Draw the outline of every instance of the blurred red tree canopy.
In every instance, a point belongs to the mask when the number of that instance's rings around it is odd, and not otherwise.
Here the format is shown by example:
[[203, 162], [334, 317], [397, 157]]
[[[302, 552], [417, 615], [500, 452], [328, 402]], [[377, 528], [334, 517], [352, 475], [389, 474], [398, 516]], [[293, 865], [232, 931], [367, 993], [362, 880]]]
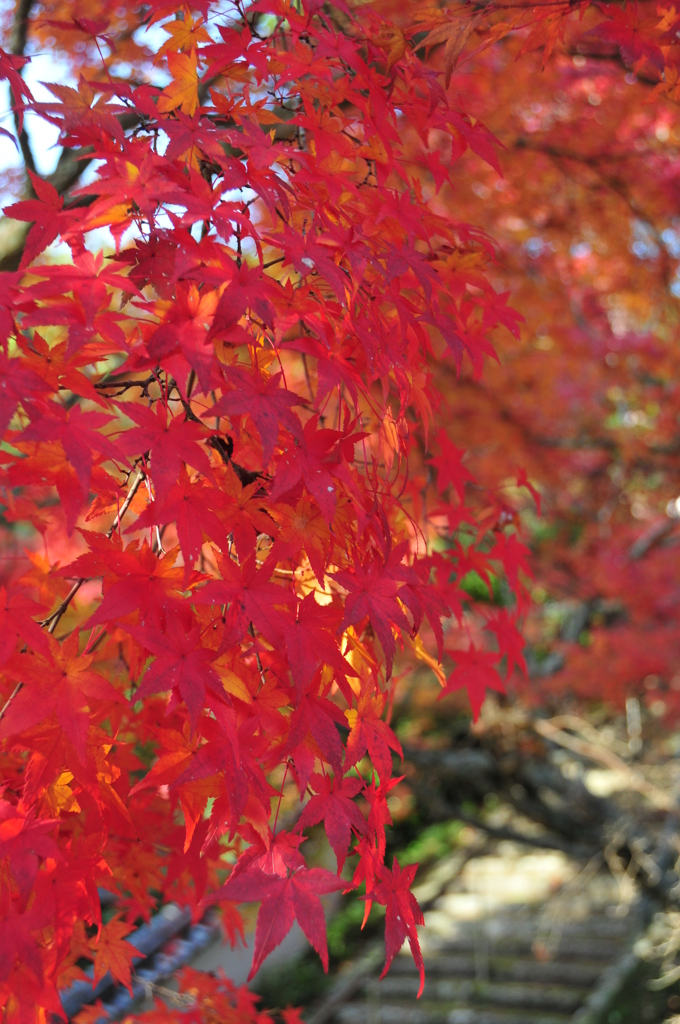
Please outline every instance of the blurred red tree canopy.
[[[435, 678], [445, 693], [465, 690], [476, 718], [488, 689], [504, 693], [507, 682], [539, 699], [566, 693], [619, 700], [635, 686], [674, 685], [676, 378], [674, 347], [680, 223], [673, 220], [678, 134], [676, 99], [679, 15], [656, 4], [432, 5], [304, 1], [45, 3], [22, 2], [5, 12], [0, 68], [14, 115], [3, 132], [18, 154], [0, 182], [6, 198], [0, 229], [0, 482], [4, 507], [0, 654], [0, 1003], [7, 1021], [33, 1022], [60, 1013], [59, 991], [89, 976], [130, 980], [130, 928], [169, 899], [190, 907], [196, 920], [215, 902], [234, 942], [243, 929], [237, 904], [259, 902], [253, 973], [297, 920], [327, 966], [323, 894], [360, 885], [386, 912], [386, 969], [406, 939], [422, 972], [411, 868], [384, 864], [393, 761], [402, 749], [388, 722], [397, 680]], [[248, 993], [191, 975], [206, 1020], [219, 1000], [245, 1022], [258, 1016]], [[306, 862], [303, 832], [323, 821], [338, 871]], [[567, 649], [566, 668], [548, 683], [542, 666], [555, 634]], [[61, 63], [46, 85], [30, 75], [46, 52]], [[521, 628], [529, 612], [532, 678], [526, 682]], [[103, 925], [98, 887], [114, 894], [118, 913]], [[530, 613], [529, 585], [542, 611]]]

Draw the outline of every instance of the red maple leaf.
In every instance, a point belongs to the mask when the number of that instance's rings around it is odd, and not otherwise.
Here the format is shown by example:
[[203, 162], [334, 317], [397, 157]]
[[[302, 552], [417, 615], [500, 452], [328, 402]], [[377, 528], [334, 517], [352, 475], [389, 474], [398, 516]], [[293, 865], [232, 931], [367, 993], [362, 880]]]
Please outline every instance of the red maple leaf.
[[31, 423], [20, 436], [20, 440], [45, 441], [60, 440], [70, 464], [76, 473], [81, 484], [83, 500], [87, 497], [92, 469], [93, 453], [97, 452], [116, 461], [122, 461], [120, 449], [97, 429], [111, 422], [111, 417], [107, 414], [99, 412], [83, 412], [78, 404], [69, 410], [54, 402], [39, 409], [34, 406], [31, 410], [32, 416]]
[[39, 865], [39, 859], [52, 858], [61, 860], [61, 853], [55, 841], [50, 834], [59, 821], [43, 818], [38, 820], [7, 801], [0, 799], [0, 860], [8, 858], [10, 869], [19, 890], [20, 898], [24, 902], [31, 890]]
[[540, 516], [541, 508], [541, 498], [540, 494], [532, 484], [528, 477], [527, 472], [524, 468], [518, 468], [516, 481], [517, 487], [525, 487], [530, 493], [536, 505], [537, 512]]
[[431, 558], [414, 560], [412, 568], [418, 579], [418, 583], [410, 582], [401, 587], [398, 593], [399, 600], [404, 603], [411, 613], [414, 621], [413, 630], [414, 635], [418, 632], [426, 615], [436, 637], [439, 657], [440, 662], [443, 654], [444, 637], [441, 620], [451, 614], [451, 610], [440, 593], [431, 584], [429, 579], [434, 562]]
[[147, 670], [139, 687], [131, 699], [133, 703], [151, 694], [171, 689], [177, 690], [188, 709], [193, 730], [204, 705], [206, 688], [212, 688], [219, 696], [224, 697], [224, 690], [218, 675], [211, 664], [215, 657], [215, 652], [200, 646], [201, 629], [197, 624], [186, 631], [177, 617], [169, 612], [166, 631], [162, 633], [154, 629], [129, 627], [128, 632], [151, 654], [155, 655], [155, 660]]
[[44, 611], [44, 607], [31, 599], [23, 589], [10, 586], [9, 590], [3, 586], [0, 590], [0, 666], [4, 665], [13, 653], [18, 639], [29, 643], [35, 650], [44, 655], [48, 655], [49, 645], [45, 633], [31, 617]]
[[639, 65], [646, 59], [659, 71], [664, 71], [664, 55], [659, 45], [658, 33], [653, 32], [658, 19], [654, 18], [651, 25], [647, 24], [641, 19], [636, 5], [630, 4], [623, 8], [602, 8], [607, 18], [588, 33], [618, 45], [624, 62], [629, 66]]
[[359, 762], [367, 751], [382, 782], [388, 780], [392, 772], [392, 760], [390, 749], [403, 758], [403, 752], [401, 746], [391, 729], [382, 719], [386, 699], [384, 694], [372, 695], [369, 691], [359, 698], [356, 709], [345, 710], [345, 716], [351, 730], [346, 745], [346, 765], [348, 769]]
[[503, 683], [494, 667], [500, 660], [500, 654], [478, 650], [472, 642], [468, 651], [452, 650], [445, 651], [456, 661], [457, 666], [448, 677], [446, 685], [439, 694], [438, 700], [450, 693], [466, 687], [475, 723], [479, 717], [487, 688], [500, 693], [506, 693]]
[[117, 914], [103, 926], [99, 935], [91, 944], [95, 953], [94, 966], [94, 985], [109, 972], [114, 979], [120, 982], [132, 993], [131, 976], [131, 968], [134, 958], [140, 958], [140, 954], [134, 945], [127, 941], [124, 937], [133, 931], [133, 926], [120, 919], [121, 914]]
[[388, 804], [387, 794], [403, 780], [404, 776], [396, 778], [387, 778], [377, 786], [375, 773], [373, 778], [362, 794], [369, 804], [370, 809], [367, 823], [369, 832], [373, 838], [378, 855], [381, 862], [385, 855], [386, 841], [385, 827], [393, 822]]
[[13, 358], [7, 358], [4, 352], [0, 352], [0, 430], [4, 431], [13, 416], [18, 404], [27, 398], [34, 397], [49, 390], [48, 386], [26, 364], [24, 360]]
[[43, 964], [40, 947], [36, 937], [47, 924], [50, 918], [50, 907], [36, 903], [27, 911], [20, 912], [17, 903], [3, 899], [4, 906], [0, 906], [0, 979], [0, 983], [4, 982], [12, 971], [17, 961], [26, 966], [40, 985], [43, 981]]
[[392, 627], [396, 626], [411, 632], [411, 627], [397, 601], [398, 592], [401, 584], [393, 569], [383, 563], [375, 556], [366, 560], [363, 564], [355, 563], [353, 571], [342, 570], [332, 575], [348, 592], [345, 603], [345, 613], [340, 629], [357, 623], [368, 616], [382, 646], [386, 660], [386, 675], [390, 677], [396, 648]]
[[494, 633], [497, 640], [499, 652], [501, 656], [505, 655], [507, 659], [507, 676], [515, 666], [523, 672], [527, 672], [526, 662], [522, 652], [525, 646], [525, 639], [508, 613], [507, 609], [502, 609], [489, 617], [483, 629]]
[[299, 558], [303, 548], [321, 587], [324, 582], [324, 571], [326, 566], [331, 539], [330, 529], [315, 504], [303, 496], [294, 507], [280, 504], [272, 511], [272, 516], [281, 528], [281, 534], [277, 537], [270, 555], [280, 561], [286, 558]]
[[220, 896], [239, 902], [262, 901], [257, 919], [253, 960], [248, 980], [252, 979], [266, 958], [284, 939], [296, 919], [305, 935], [322, 960], [324, 970], [328, 971], [328, 958], [325, 916], [319, 895], [347, 888], [348, 883], [322, 868], [308, 868], [302, 864], [294, 866], [285, 865], [285, 872], [271, 873], [253, 865], [231, 877], [219, 892]]
[[138, 455], [150, 451], [150, 471], [157, 498], [164, 499], [178, 477], [182, 462], [186, 462], [209, 478], [212, 476], [207, 451], [198, 443], [210, 434], [201, 424], [186, 420], [183, 414], [172, 417], [162, 402], [157, 402], [155, 411], [140, 405], [120, 404], [121, 411], [140, 425], [124, 432], [118, 440], [119, 449], [129, 455]]
[[[3, 209], [4, 214], [18, 221], [33, 222], [26, 240], [20, 264], [21, 269], [25, 267], [49, 245], [55, 240], [59, 233], [61, 223], [65, 218], [60, 215], [63, 208], [64, 201], [53, 185], [28, 169], [31, 181], [37, 198], [17, 202]], [[73, 221], [73, 212], [67, 211], [67, 222]]]
[[145, 542], [138, 550], [135, 542], [123, 551], [113, 542], [99, 535], [83, 532], [93, 551], [81, 557], [62, 571], [62, 575], [92, 577], [103, 576], [103, 600], [86, 624], [86, 628], [121, 619], [139, 610], [141, 625], [149, 624], [154, 628], [163, 630], [169, 610], [181, 615], [182, 603], [178, 598], [184, 575], [182, 568], [175, 568], [176, 549], [168, 552], [159, 559]]
[[465, 482], [474, 482], [474, 477], [462, 463], [465, 453], [465, 449], [458, 449], [448, 438], [444, 430], [437, 432], [436, 440], [441, 450], [441, 455], [429, 458], [428, 463], [437, 469], [438, 477], [438, 489], [441, 494], [449, 485], [453, 486], [462, 505], [465, 500]]
[[310, 493], [316, 500], [323, 516], [330, 524], [335, 513], [337, 499], [336, 484], [329, 470], [330, 463], [328, 457], [331, 450], [342, 435], [337, 431], [326, 429], [318, 429], [317, 417], [313, 417], [305, 425], [302, 436], [285, 449], [277, 461], [273, 487], [270, 493], [271, 500], [275, 501], [288, 493], [302, 480]]
[[420, 976], [420, 984], [417, 997], [421, 996], [423, 990], [425, 977], [424, 966], [416, 925], [424, 925], [424, 918], [417, 901], [410, 890], [418, 865], [412, 864], [401, 869], [395, 856], [392, 871], [379, 863], [376, 868], [376, 876], [377, 882], [371, 892], [372, 899], [386, 907], [385, 939], [386, 959], [380, 978], [385, 976], [395, 955], [401, 950], [403, 943], [407, 939]]
[[10, 54], [0, 47], [0, 81], [8, 80], [13, 97], [13, 105], [18, 115], [18, 129], [22, 132], [23, 122], [24, 101], [33, 102], [33, 97], [29, 88], [21, 74], [21, 69], [29, 62], [30, 58], [22, 55]]
[[281, 586], [271, 582], [271, 565], [267, 563], [258, 570], [255, 556], [250, 557], [240, 566], [230, 559], [218, 555], [217, 560], [222, 576], [221, 580], [213, 580], [196, 592], [196, 602], [202, 604], [226, 604], [228, 608], [226, 620], [225, 644], [235, 644], [241, 642], [251, 622], [272, 645], [276, 646], [283, 638], [286, 621], [282, 613], [276, 609], [292, 604], [293, 595]]
[[296, 832], [322, 821], [330, 844], [336, 856], [338, 875], [342, 872], [353, 832], [359, 836], [364, 835], [367, 830], [366, 822], [352, 798], [356, 796], [363, 788], [363, 781], [356, 777], [332, 777], [315, 773], [310, 777], [310, 784], [316, 795], [312, 796], [305, 806], [296, 826]]
[[258, 372], [249, 372], [239, 367], [227, 367], [224, 372], [234, 388], [222, 395], [217, 404], [204, 413], [203, 417], [228, 416], [249, 414], [260, 436], [263, 452], [263, 468], [268, 467], [281, 426], [299, 440], [302, 433], [300, 421], [291, 411], [292, 406], [305, 404], [303, 399], [279, 385], [282, 375], [278, 373], [266, 379]]
[[177, 534], [185, 565], [185, 580], [201, 551], [204, 533], [224, 551], [228, 548], [227, 530], [215, 511], [226, 508], [225, 496], [216, 488], [210, 487], [199, 481], [191, 481], [183, 465], [178, 480], [164, 497], [149, 503], [148, 507], [125, 532], [134, 532], [157, 525], [162, 526], [172, 522], [176, 523]]
[[[213, 365], [214, 357], [214, 345], [208, 338], [218, 300], [218, 293], [213, 290], [199, 291], [195, 283], [180, 282], [177, 286], [176, 297], [169, 310], [166, 318], [145, 344], [150, 357], [150, 365], [155, 366], [159, 362], [170, 371], [175, 379], [183, 385], [190, 367], [196, 371], [201, 389], [206, 395], [212, 386], [219, 386], [219, 378]], [[184, 372], [174, 356], [178, 351], [185, 361]]]
[[489, 553], [489, 557], [500, 560], [513, 590], [518, 590], [518, 575], [519, 571], [530, 577], [533, 575], [528, 563], [528, 559], [531, 554], [529, 548], [519, 542], [516, 533], [509, 535], [500, 532], [496, 537], [496, 542]]
[[345, 718], [336, 704], [323, 697], [314, 697], [309, 694], [305, 694], [292, 715], [288, 739], [288, 749], [292, 751], [305, 740], [308, 731], [317, 743], [322, 754], [338, 775], [342, 775], [343, 750], [336, 724], [345, 725]]
[[323, 607], [316, 602], [313, 594], [308, 594], [304, 600], [298, 603], [295, 620], [287, 619], [284, 635], [288, 661], [299, 697], [310, 681], [320, 663], [324, 663], [334, 668], [343, 676], [347, 675], [355, 676], [356, 672], [341, 653], [335, 636], [340, 622], [341, 614], [331, 605]]
[[[252, 310], [267, 326], [273, 322], [275, 314], [274, 307], [268, 294], [274, 283], [258, 269], [252, 269], [245, 260], [239, 268], [232, 264], [229, 271], [232, 276], [228, 285], [223, 291], [214, 316], [213, 325], [209, 335], [209, 340], [223, 333], [228, 333], [238, 322], [247, 309]], [[238, 138], [234, 141], [237, 146], [243, 140]], [[260, 138], [263, 138], [262, 132], [258, 129]], [[225, 276], [221, 273], [222, 281]]]
[[79, 633], [75, 630], [61, 645], [50, 639], [50, 658], [23, 655], [14, 667], [6, 666], [6, 673], [24, 684], [22, 689], [14, 698], [0, 724], [0, 738], [14, 736], [55, 715], [59, 724], [74, 747], [81, 761], [85, 764], [90, 702], [95, 700], [119, 703], [124, 699], [104, 677], [92, 671], [93, 654], [78, 655]]

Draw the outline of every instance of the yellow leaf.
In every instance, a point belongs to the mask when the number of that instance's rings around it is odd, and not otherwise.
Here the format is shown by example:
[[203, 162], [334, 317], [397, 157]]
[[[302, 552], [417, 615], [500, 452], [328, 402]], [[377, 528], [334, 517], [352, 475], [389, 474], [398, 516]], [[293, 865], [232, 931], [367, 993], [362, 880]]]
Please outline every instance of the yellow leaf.
[[382, 25], [376, 42], [379, 46], [386, 51], [387, 57], [387, 70], [389, 71], [396, 62], [405, 54], [406, 42], [403, 31], [399, 28], [392, 26]]
[[190, 55], [182, 53], [169, 53], [168, 58], [168, 65], [174, 80], [163, 91], [158, 101], [158, 112], [165, 113], [180, 108], [182, 112], [189, 116], [193, 116], [198, 105], [198, 81], [196, 52], [192, 51]]
[[79, 813], [81, 809], [76, 797], [68, 784], [73, 781], [74, 775], [68, 771], [63, 771], [59, 776], [47, 789], [45, 793], [45, 798], [51, 809], [52, 814], [56, 815], [60, 813]]
[[385, 472], [388, 478], [391, 472], [395, 456], [399, 450], [399, 434], [397, 426], [391, 412], [388, 408], [382, 420], [380, 431], [380, 450], [385, 466]]
[[248, 704], [252, 703], [252, 697], [244, 681], [237, 676], [234, 672], [227, 668], [222, 668], [217, 661], [217, 666], [223, 687], [230, 694], [240, 700]]

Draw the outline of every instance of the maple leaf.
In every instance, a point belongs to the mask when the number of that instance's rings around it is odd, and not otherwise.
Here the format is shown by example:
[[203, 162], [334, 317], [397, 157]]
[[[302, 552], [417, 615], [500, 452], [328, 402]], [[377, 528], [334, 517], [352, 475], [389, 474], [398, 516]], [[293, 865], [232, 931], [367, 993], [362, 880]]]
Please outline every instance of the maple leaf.
[[0, 983], [5, 982], [18, 961], [31, 972], [38, 984], [42, 985], [44, 976], [42, 959], [39, 946], [34, 933], [45, 927], [49, 918], [49, 911], [45, 906], [41, 907], [35, 904], [28, 911], [20, 912], [16, 901], [9, 901], [9, 906], [4, 908], [4, 913], [0, 920]]
[[531, 495], [536, 505], [537, 512], [540, 516], [541, 510], [541, 496], [537, 489], [533, 486], [528, 477], [525, 469], [518, 468], [516, 482], [518, 487], [525, 487]]
[[84, 576], [103, 576], [103, 600], [86, 624], [86, 628], [118, 620], [140, 609], [142, 625], [149, 624], [154, 628], [163, 630], [168, 612], [174, 610], [179, 614], [182, 605], [177, 596], [184, 574], [182, 568], [175, 568], [176, 550], [167, 552], [159, 559], [145, 542], [139, 550], [132, 544], [124, 552], [95, 534], [90, 534], [86, 536], [93, 552], [78, 559], [63, 571], [71, 575], [81, 569]]
[[466, 452], [453, 445], [444, 431], [440, 430], [437, 435], [436, 439], [441, 451], [440, 455], [429, 459], [428, 463], [436, 468], [438, 473], [438, 488], [441, 493], [447, 486], [452, 485], [455, 489], [462, 505], [465, 501], [465, 485], [467, 481], [474, 482], [474, 477], [461, 462]]
[[302, 439], [294, 439], [294, 443], [286, 447], [277, 461], [273, 487], [270, 493], [271, 500], [275, 501], [292, 490], [303, 479], [309, 492], [316, 501], [325, 520], [330, 524], [335, 513], [337, 498], [336, 485], [329, 470], [329, 461], [327, 457], [341, 435], [336, 431], [317, 428], [317, 419], [315, 416], [304, 426]]
[[[77, 355], [66, 358], [67, 342], [62, 342], [51, 345], [35, 330], [28, 346], [23, 347], [24, 355], [23, 364], [32, 370], [45, 384], [42, 390], [58, 391], [62, 387], [72, 391], [77, 395], [90, 399], [94, 402], [106, 407], [106, 403], [101, 394], [93, 386], [89, 378], [80, 368], [88, 365], [99, 356], [104, 357], [109, 354], [109, 347], [104, 343], [98, 345], [84, 346]], [[31, 391], [27, 386], [26, 391]]]
[[280, 561], [289, 558], [299, 558], [301, 551], [305, 551], [320, 586], [324, 584], [324, 572], [329, 552], [331, 536], [328, 526], [315, 504], [305, 498], [301, 498], [294, 507], [279, 504], [271, 510], [272, 517], [281, 528], [281, 533], [276, 539], [271, 552], [271, 558]]
[[[173, 353], [180, 352], [188, 365], [196, 371], [200, 386], [206, 395], [210, 390], [212, 380], [216, 376], [213, 364], [214, 356], [214, 345], [208, 338], [208, 333], [212, 325], [220, 294], [215, 290], [198, 291], [197, 284], [180, 282], [177, 287], [175, 300], [168, 311], [165, 319], [146, 343], [151, 366], [160, 364], [168, 368], [178, 382], [183, 384], [186, 376]], [[185, 385], [182, 392], [186, 393]]]
[[368, 691], [359, 698], [356, 709], [351, 708], [345, 711], [345, 716], [350, 728], [350, 732], [346, 746], [346, 768], [353, 767], [368, 751], [372, 762], [382, 781], [388, 780], [392, 773], [392, 760], [390, 749], [397, 753], [399, 757], [404, 757], [401, 745], [389, 727], [382, 719], [385, 703], [385, 697], [382, 693], [374, 696]]
[[49, 390], [47, 385], [31, 368], [27, 367], [23, 360], [15, 358], [7, 358], [4, 352], [0, 352], [0, 430], [4, 431], [8, 425], [19, 403], [29, 397], [34, 398]]
[[352, 571], [342, 570], [332, 575], [348, 592], [345, 604], [345, 613], [340, 629], [356, 624], [368, 616], [385, 653], [387, 677], [391, 674], [396, 647], [392, 626], [410, 631], [410, 625], [397, 601], [400, 584], [393, 571], [376, 557], [368, 559], [363, 565], [356, 563]]
[[342, 872], [353, 831], [360, 836], [367, 832], [367, 824], [353, 799], [363, 788], [363, 780], [355, 777], [330, 777], [314, 773], [310, 779], [310, 784], [316, 795], [312, 796], [305, 806], [295, 827], [295, 831], [300, 831], [323, 820], [329, 842], [336, 856], [338, 875]]
[[59, 821], [44, 818], [39, 820], [15, 807], [7, 801], [0, 799], [0, 860], [8, 858], [9, 866], [18, 888], [22, 903], [26, 900], [31, 890], [39, 865], [39, 859], [50, 858], [61, 859], [61, 853], [55, 841], [50, 834]]
[[95, 986], [109, 972], [114, 979], [124, 985], [132, 994], [131, 975], [131, 968], [133, 960], [141, 956], [135, 947], [123, 937], [133, 932], [133, 926], [120, 919], [122, 914], [117, 914], [109, 921], [103, 925], [99, 937], [90, 944], [95, 953], [94, 964], [94, 982]]
[[130, 796], [148, 787], [167, 785], [179, 777], [188, 765], [196, 745], [196, 738], [191, 739], [187, 725], [182, 734], [173, 729], [157, 729], [157, 735], [163, 746], [164, 751], [142, 779], [134, 785], [130, 791]]
[[606, 20], [590, 30], [590, 34], [615, 43], [619, 46], [622, 58], [628, 66], [639, 65], [647, 59], [659, 72], [664, 70], [664, 55], [658, 44], [658, 34], [649, 31], [650, 26], [643, 24], [636, 6], [630, 4], [624, 8], [606, 9]]
[[213, 407], [203, 414], [204, 417], [250, 414], [260, 436], [263, 452], [263, 466], [266, 468], [271, 459], [280, 427], [284, 427], [296, 438], [300, 439], [302, 431], [300, 422], [291, 411], [291, 406], [306, 404], [298, 395], [278, 386], [283, 374], [277, 373], [266, 380], [258, 371], [250, 372], [235, 366], [225, 368], [225, 373], [229, 381], [234, 384], [234, 389], [225, 393]]
[[231, 560], [217, 555], [217, 561], [222, 574], [222, 580], [213, 580], [197, 591], [195, 597], [198, 604], [226, 604], [228, 608], [226, 622], [225, 643], [236, 644], [242, 640], [251, 622], [272, 645], [276, 646], [282, 637], [286, 622], [282, 612], [275, 609], [291, 605], [292, 595], [282, 587], [270, 581], [271, 567], [267, 562], [258, 570], [255, 557], [248, 557], [241, 567]]
[[494, 666], [500, 661], [500, 655], [492, 652], [479, 651], [471, 642], [468, 651], [457, 650], [446, 650], [448, 654], [456, 661], [457, 666], [447, 679], [446, 685], [439, 694], [438, 699], [465, 687], [467, 691], [475, 723], [479, 717], [487, 688], [505, 694], [505, 688]]
[[376, 875], [377, 881], [371, 892], [371, 897], [381, 905], [386, 907], [385, 937], [386, 959], [380, 978], [385, 976], [395, 955], [399, 952], [407, 938], [420, 977], [420, 983], [417, 997], [420, 998], [424, 987], [425, 976], [424, 967], [416, 926], [425, 924], [423, 915], [417, 902], [410, 890], [418, 865], [414, 864], [407, 865], [402, 871], [395, 856], [391, 872], [381, 864], [377, 864]]
[[507, 676], [516, 667], [526, 674], [527, 668], [523, 652], [525, 645], [524, 638], [506, 609], [502, 609], [489, 617], [484, 629], [495, 634], [500, 654], [507, 657]]
[[[244, 260], [240, 267], [231, 267], [227, 272], [230, 276], [229, 283], [222, 293], [214, 316], [212, 328], [208, 338], [215, 338], [230, 331], [236, 325], [247, 309], [251, 309], [266, 325], [272, 324], [275, 318], [275, 311], [270, 296], [274, 285], [262, 272], [259, 268], [250, 268]], [[226, 275], [221, 271], [221, 284]]]
[[342, 774], [343, 751], [336, 724], [345, 725], [345, 720], [341, 711], [336, 704], [325, 698], [305, 694], [292, 714], [288, 738], [288, 749], [293, 750], [302, 743], [309, 732], [317, 743], [322, 754], [338, 776]]
[[248, 980], [253, 978], [268, 955], [283, 941], [296, 919], [310, 943], [320, 956], [326, 973], [328, 969], [328, 958], [325, 917], [319, 895], [345, 889], [348, 883], [322, 868], [308, 868], [304, 865], [286, 868], [285, 873], [271, 873], [251, 865], [234, 876], [234, 873], [220, 891], [220, 895], [236, 902], [262, 900], [256, 926], [254, 954]]
[[[258, 534], [273, 535], [276, 531], [268, 504], [263, 501], [260, 484], [258, 480], [244, 486], [232, 465], [228, 464], [224, 469], [224, 475], [219, 479], [224, 503], [220, 505], [219, 514], [226, 530], [232, 533], [240, 559], [245, 559], [254, 553]], [[275, 559], [272, 551], [271, 558], [273, 563]]]
[[168, 64], [173, 80], [163, 91], [159, 98], [157, 106], [159, 113], [166, 113], [179, 107], [182, 113], [192, 117], [198, 105], [198, 79], [196, 50], [192, 49], [190, 54], [172, 52], [168, 52]]
[[[256, 773], [249, 774], [250, 765], [247, 752], [241, 749], [234, 722], [228, 718], [229, 709], [215, 701], [211, 707], [215, 720], [201, 718], [201, 733], [206, 742], [195, 751], [181, 775], [174, 780], [173, 786], [181, 790], [181, 786], [221, 773], [228, 795], [230, 814], [230, 831], [233, 835], [235, 824], [244, 812]], [[189, 829], [187, 825], [187, 840], [190, 840]]]
[[489, 553], [490, 557], [501, 561], [507, 577], [513, 590], [518, 588], [518, 575], [520, 571], [529, 577], [533, 575], [527, 560], [531, 553], [528, 547], [520, 543], [515, 533], [508, 535], [504, 533], [498, 533], [494, 546]]
[[404, 777], [392, 778], [387, 778], [377, 786], [375, 773], [370, 784], [366, 786], [362, 795], [367, 800], [370, 808], [367, 823], [368, 831], [372, 837], [375, 849], [381, 862], [384, 858], [386, 846], [386, 838], [385, 827], [393, 822], [389, 808], [387, 794], [401, 782]]
[[228, 548], [227, 531], [218, 513], [228, 507], [225, 496], [215, 488], [190, 480], [184, 465], [179, 471], [179, 479], [171, 488], [164, 498], [149, 503], [147, 508], [132, 525], [126, 528], [126, 532], [132, 532], [158, 525], [164, 526], [172, 522], [176, 522], [177, 534], [184, 561], [186, 583], [190, 571], [202, 549], [204, 533], [224, 551]]
[[4, 672], [23, 683], [23, 688], [14, 698], [0, 724], [0, 738], [16, 735], [47, 719], [54, 713], [64, 732], [76, 750], [81, 761], [85, 764], [90, 702], [94, 700], [118, 703], [123, 699], [107, 679], [91, 670], [94, 654], [78, 655], [79, 637], [77, 630], [61, 645], [50, 639], [50, 657], [23, 655], [15, 668], [7, 665]]
[[357, 673], [341, 653], [335, 636], [340, 620], [340, 614], [331, 606], [321, 607], [316, 601], [313, 594], [309, 594], [303, 601], [298, 604], [294, 621], [288, 619], [283, 632], [289, 664], [299, 697], [310, 682], [320, 663], [324, 663], [334, 668], [339, 674], [353, 676]]
[[9, 82], [18, 119], [18, 129], [20, 133], [23, 128], [23, 116], [25, 101], [32, 104], [33, 100], [32, 94], [21, 74], [21, 69], [29, 62], [30, 58], [25, 56], [8, 53], [0, 47], [0, 81], [5, 80]]
[[48, 441], [59, 440], [69, 461], [76, 473], [81, 484], [83, 498], [87, 496], [92, 468], [93, 452], [97, 451], [114, 460], [120, 460], [121, 454], [117, 447], [96, 429], [111, 423], [111, 417], [105, 413], [93, 412], [83, 412], [78, 404], [68, 411], [55, 403], [51, 403], [48, 407], [41, 409], [41, 415], [36, 415], [38, 410], [33, 407], [31, 424], [20, 435], [20, 440]]
[[437, 641], [439, 660], [442, 659], [444, 639], [441, 621], [451, 613], [442, 593], [434, 589], [429, 579], [433, 562], [429, 559], [418, 559], [413, 564], [413, 570], [419, 579], [418, 583], [407, 583], [399, 589], [399, 599], [410, 611], [414, 619], [413, 636], [419, 631], [424, 618], [426, 615]]
[[155, 411], [130, 403], [120, 404], [121, 411], [137, 423], [138, 427], [126, 431], [118, 440], [118, 447], [127, 454], [138, 455], [147, 451], [151, 452], [151, 473], [157, 496], [161, 500], [165, 498], [178, 476], [183, 461], [202, 472], [208, 478], [212, 477], [209, 460], [206, 451], [198, 443], [210, 433], [200, 424], [185, 420], [182, 414], [172, 417], [162, 402], [157, 402]]
[[166, 632], [162, 633], [148, 628], [129, 627], [128, 631], [155, 659], [132, 698], [133, 703], [151, 694], [175, 688], [188, 707], [193, 730], [204, 705], [206, 688], [210, 687], [220, 696], [225, 694], [219, 677], [211, 664], [216, 653], [198, 645], [202, 630], [196, 624], [187, 633], [175, 615], [169, 612]]
[[18, 639], [26, 641], [38, 652], [44, 655], [48, 655], [49, 645], [45, 634], [31, 617], [45, 611], [43, 606], [30, 599], [26, 591], [18, 586], [7, 588], [3, 586], [0, 590], [0, 667], [5, 664], [13, 653]]
[[33, 102], [33, 109], [41, 113], [45, 119], [61, 127], [62, 137], [69, 136], [77, 143], [88, 144], [102, 132], [122, 144], [124, 136], [121, 125], [115, 114], [126, 111], [124, 107], [108, 104], [108, 98], [105, 93], [98, 96], [93, 86], [81, 76], [76, 90], [69, 86], [53, 83], [47, 85], [48, 90], [62, 101], [58, 103], [50, 102]]
[[28, 168], [28, 173], [38, 199], [24, 200], [2, 209], [5, 215], [21, 221], [32, 221], [33, 223], [26, 240], [20, 264], [21, 269], [25, 267], [49, 245], [54, 241], [59, 233], [61, 219], [59, 215], [63, 207], [64, 201], [52, 184], [37, 175]]
[[158, 51], [157, 59], [166, 54], [170, 55], [174, 52], [181, 51], [195, 51], [200, 43], [211, 43], [211, 38], [203, 25], [203, 18], [194, 21], [188, 10], [182, 20], [175, 19], [164, 23], [161, 27], [170, 37]]

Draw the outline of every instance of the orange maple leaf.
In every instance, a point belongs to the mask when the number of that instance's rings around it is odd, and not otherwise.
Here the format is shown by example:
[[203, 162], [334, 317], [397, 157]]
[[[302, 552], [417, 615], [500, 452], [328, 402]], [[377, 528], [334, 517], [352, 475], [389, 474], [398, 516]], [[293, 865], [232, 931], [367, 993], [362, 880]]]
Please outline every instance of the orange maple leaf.
[[190, 14], [185, 11], [184, 20], [173, 20], [162, 24], [162, 30], [172, 37], [167, 40], [159, 50], [158, 58], [173, 51], [195, 51], [199, 42], [211, 42], [211, 38], [203, 25], [203, 19], [199, 17], [198, 21], [194, 22]]
[[132, 993], [131, 980], [131, 966], [133, 958], [141, 956], [135, 947], [123, 937], [133, 931], [132, 926], [121, 920], [121, 915], [117, 915], [102, 927], [98, 942], [93, 940], [90, 945], [95, 952], [94, 969], [94, 985], [109, 971], [114, 979], [122, 984]]
[[177, 53], [168, 53], [168, 60], [169, 70], [173, 77], [173, 81], [165, 88], [159, 98], [157, 107], [159, 112], [166, 113], [179, 107], [182, 113], [192, 117], [198, 105], [198, 83], [197, 60], [196, 51], [192, 50], [191, 54]]

